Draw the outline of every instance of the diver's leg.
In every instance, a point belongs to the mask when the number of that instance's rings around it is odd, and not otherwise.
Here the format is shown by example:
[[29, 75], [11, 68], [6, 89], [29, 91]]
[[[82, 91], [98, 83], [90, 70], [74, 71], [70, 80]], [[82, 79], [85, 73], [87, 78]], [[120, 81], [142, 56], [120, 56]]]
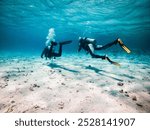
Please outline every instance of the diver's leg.
[[47, 57], [50, 58], [52, 57], [53, 50], [53, 46], [55, 45], [51, 44], [51, 46], [48, 46], [48, 48]]
[[73, 41], [71, 40], [68, 41], [60, 42], [59, 45], [59, 52], [57, 53], [54, 52], [52, 55], [55, 57], [61, 57], [62, 53], [62, 46], [68, 44], [69, 44]]
[[52, 55], [54, 57], [61, 57], [62, 53], [62, 46], [68, 44], [69, 44], [73, 41], [71, 40], [67, 40], [69, 41], [60, 42], [59, 45], [59, 52], [57, 53], [53, 52]]
[[91, 53], [93, 54], [90, 53], [93, 59], [94, 58], [100, 58], [104, 60], [105, 58], [106, 60], [106, 56], [102, 56], [98, 55]]
[[118, 43], [127, 53], [131, 53], [130, 49], [126, 46], [124, 45], [122, 40], [119, 38], [116, 39], [116, 40], [103, 46], [98, 46], [98, 45], [93, 48], [96, 50], [104, 50], [112, 46], [112, 45], [116, 45]]
[[47, 51], [46, 50], [45, 55], [46, 59], [47, 59], [49, 52], [48, 48]]
[[110, 62], [112, 64], [117, 65], [115, 66], [120, 66], [120, 64], [109, 59], [109, 57], [107, 57], [107, 55], [102, 56], [94, 54], [91, 50], [89, 51], [93, 59], [94, 58], [101, 58], [102, 60], [106, 60]]
[[106, 57], [107, 56], [102, 56], [94, 54], [94, 50], [92, 46], [90, 45], [88, 45], [88, 51], [92, 57], [93, 58], [98, 58], [105, 59]]
[[67, 40], [69, 41], [64, 41], [59, 43], [59, 44], [64, 45], [69, 44], [73, 41], [71, 40]]
[[102, 56], [94, 54], [92, 50], [91, 50], [89, 46], [88, 47], [88, 51], [92, 57], [93, 58], [100, 58], [104, 60], [108, 60], [110, 63], [115, 65], [120, 66], [120, 64], [109, 59], [109, 57], [107, 57], [107, 55]]
[[93, 49], [98, 50], [104, 50], [116, 44], [117, 44], [118, 40], [117, 38], [116, 40], [103, 46], [99, 46], [101, 47], [97, 46]]
[[42, 59], [43, 57], [44, 54], [46, 58], [47, 55], [48, 49], [46, 46], [42, 52], [41, 57]]

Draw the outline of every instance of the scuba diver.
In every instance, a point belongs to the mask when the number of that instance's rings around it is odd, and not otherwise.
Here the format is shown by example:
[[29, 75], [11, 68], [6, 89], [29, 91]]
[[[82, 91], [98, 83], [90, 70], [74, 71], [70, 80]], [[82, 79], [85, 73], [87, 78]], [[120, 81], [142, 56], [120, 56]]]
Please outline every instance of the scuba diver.
[[54, 46], [58, 45], [57, 44], [57, 41], [56, 43], [54, 37], [56, 36], [55, 33], [55, 32], [54, 28], [50, 28], [49, 31], [48, 36], [46, 38], [47, 40], [45, 44], [46, 44], [46, 46], [42, 52], [41, 57], [42, 59], [44, 55], [46, 58], [47, 59], [48, 58], [52, 59], [50, 58], [61, 57], [62, 53], [62, 46], [66, 44], [68, 44], [72, 42], [71, 40], [62, 42], [59, 43], [59, 52], [58, 53], [54, 52]]
[[94, 54], [94, 51], [97, 50], [104, 50], [114, 45], [118, 44], [128, 53], [132, 52], [125, 46], [120, 38], [119, 38], [114, 41], [103, 46], [101, 45], [97, 45], [97, 41], [94, 39], [89, 38], [85, 37], [81, 38], [83, 37], [79, 37], [79, 47], [78, 51], [79, 53], [81, 49], [85, 50], [87, 53], [88, 54], [89, 52], [93, 59], [94, 58], [100, 58], [104, 60], [108, 60], [110, 63], [115, 65], [120, 66], [120, 64], [116, 62], [110, 60], [107, 56], [107, 55], [102, 56]]

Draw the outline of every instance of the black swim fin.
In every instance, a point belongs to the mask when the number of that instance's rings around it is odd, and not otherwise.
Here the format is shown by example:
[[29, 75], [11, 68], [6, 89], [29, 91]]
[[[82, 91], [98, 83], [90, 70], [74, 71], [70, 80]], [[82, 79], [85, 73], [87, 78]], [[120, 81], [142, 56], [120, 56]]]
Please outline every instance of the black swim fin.
[[69, 44], [73, 41], [71, 40], [67, 40], [69, 41], [60, 42], [59, 44], [63, 45], [68, 44]]
[[118, 41], [119, 45], [128, 53], [131, 53], [130, 49], [126, 46], [124, 45], [122, 40], [119, 38]]
[[107, 57], [105, 58], [112, 64], [120, 67], [121, 65], [118, 63], [111, 60]]

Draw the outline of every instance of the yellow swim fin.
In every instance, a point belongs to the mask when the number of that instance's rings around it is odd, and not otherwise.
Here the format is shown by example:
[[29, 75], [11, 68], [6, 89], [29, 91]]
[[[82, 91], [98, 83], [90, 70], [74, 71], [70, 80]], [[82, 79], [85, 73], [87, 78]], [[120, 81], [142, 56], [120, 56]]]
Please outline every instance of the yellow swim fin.
[[127, 53], [131, 53], [130, 49], [128, 48], [124, 45], [120, 45]]
[[130, 49], [126, 46], [125, 46], [120, 38], [118, 40], [119, 45], [128, 53], [131, 53]]

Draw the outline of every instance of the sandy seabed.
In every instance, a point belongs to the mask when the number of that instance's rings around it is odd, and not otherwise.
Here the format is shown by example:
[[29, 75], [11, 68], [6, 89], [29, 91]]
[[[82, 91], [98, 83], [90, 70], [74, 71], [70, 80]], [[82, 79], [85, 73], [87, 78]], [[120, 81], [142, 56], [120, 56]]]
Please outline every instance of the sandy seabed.
[[115, 66], [104, 60], [90, 58], [90, 56], [80, 55], [64, 55], [60, 58], [55, 59], [50, 61], [50, 60], [41, 59], [39, 56], [21, 56], [15, 55], [10, 57], [10, 56], [4, 54], [0, 56], [0, 112], [3, 113], [32, 113], [30, 112], [37, 113], [41, 112], [52, 113], [56, 112], [60, 113], [64, 112], [73, 113], [93, 113], [97, 112], [104, 113], [113, 112], [111, 113], [126, 112], [132, 113], [135, 112], [150, 112], [150, 59], [148, 55], [135, 56], [131, 55], [128, 58], [126, 55], [120, 56], [116, 58], [115, 55], [109, 57], [121, 63], [121, 67]]

